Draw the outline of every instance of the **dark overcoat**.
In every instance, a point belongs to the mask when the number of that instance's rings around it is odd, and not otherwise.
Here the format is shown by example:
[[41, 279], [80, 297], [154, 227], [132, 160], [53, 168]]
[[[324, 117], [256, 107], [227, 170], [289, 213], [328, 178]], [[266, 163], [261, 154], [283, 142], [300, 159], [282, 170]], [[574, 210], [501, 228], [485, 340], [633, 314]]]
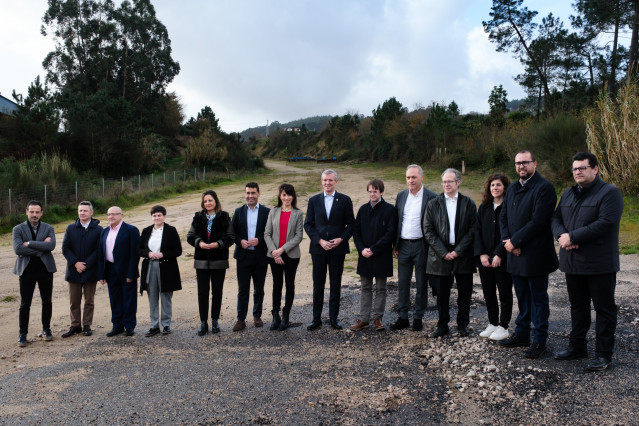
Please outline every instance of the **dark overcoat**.
[[556, 206], [557, 198], [553, 185], [539, 174], [539, 172], [535, 172], [531, 178], [523, 185], [518, 181], [508, 186], [502, 208], [500, 219], [501, 236], [505, 240], [510, 240], [514, 247], [521, 249], [521, 256], [516, 256], [512, 253], [508, 253], [508, 271], [511, 275], [527, 277], [531, 277], [549, 274], [557, 269], [558, 263], [551, 227], [550, 220]]
[[[358, 212], [353, 230], [353, 237], [355, 245], [359, 254], [357, 268], [357, 273], [362, 276], [371, 277], [391, 277], [393, 273], [393, 262], [392, 249], [396, 234], [397, 224], [396, 209], [382, 198], [378, 203], [372, 206], [370, 202], [361, 206]], [[360, 253], [366, 248], [368, 248], [373, 252], [373, 256], [366, 258]]]
[[[165, 223], [161, 242], [160, 251], [163, 255], [163, 258], [159, 260], [160, 264], [160, 280], [162, 292], [170, 292], [182, 290], [180, 273], [177, 259], [182, 253], [182, 247], [179, 235], [175, 227]], [[148, 244], [154, 225], [143, 229], [138, 250], [138, 255], [142, 258], [140, 294], [147, 290], [148, 285], [146, 281], [150, 260], [148, 256], [150, 251]]]
[[[103, 228], [99, 225], [99, 220], [92, 218], [86, 230], [82, 225], [78, 218], [75, 223], [68, 225], [64, 237], [62, 247], [62, 252], [67, 262], [65, 280], [72, 283], [77, 283], [96, 282], [98, 271], [98, 249], [101, 233]], [[76, 271], [75, 264], [83, 261], [86, 265], [86, 270], [81, 274]]]

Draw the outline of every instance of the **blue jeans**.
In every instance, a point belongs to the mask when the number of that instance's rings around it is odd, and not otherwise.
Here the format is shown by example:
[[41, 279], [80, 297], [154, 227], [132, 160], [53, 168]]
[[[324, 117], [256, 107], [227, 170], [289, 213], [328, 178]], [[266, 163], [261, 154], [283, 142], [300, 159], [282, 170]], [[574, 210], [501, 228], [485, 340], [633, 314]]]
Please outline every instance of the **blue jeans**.
[[537, 276], [533, 277], [525, 277], [512, 275], [512, 277], [517, 298], [519, 313], [515, 321], [515, 334], [519, 337], [526, 339], [530, 338], [531, 330], [531, 321], [534, 326], [533, 335], [533, 343], [545, 345], [548, 337], [549, 312], [548, 281], [548, 275]]

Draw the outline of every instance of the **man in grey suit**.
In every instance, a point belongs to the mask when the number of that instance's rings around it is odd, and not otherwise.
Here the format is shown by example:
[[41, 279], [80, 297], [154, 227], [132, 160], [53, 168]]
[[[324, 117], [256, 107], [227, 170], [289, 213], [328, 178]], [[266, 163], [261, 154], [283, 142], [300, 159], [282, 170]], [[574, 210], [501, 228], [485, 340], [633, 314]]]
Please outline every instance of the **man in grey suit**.
[[13, 245], [14, 251], [18, 257], [14, 266], [13, 273], [19, 276], [19, 281], [21, 302], [19, 312], [19, 335], [18, 346], [22, 347], [26, 346], [31, 303], [37, 282], [42, 302], [42, 314], [43, 336], [46, 341], [51, 341], [53, 337], [50, 328], [50, 323], [52, 315], [52, 303], [53, 273], [57, 271], [52, 253], [56, 243], [54, 230], [52, 226], [40, 221], [43, 211], [41, 202], [32, 200], [28, 202], [26, 210], [27, 220], [13, 228]]
[[391, 325], [391, 330], [401, 330], [409, 327], [408, 312], [410, 305], [410, 286], [414, 267], [416, 284], [416, 296], [412, 330], [419, 331], [423, 329], [422, 319], [426, 311], [428, 299], [428, 278], [426, 274], [426, 255], [428, 248], [424, 238], [421, 224], [427, 203], [431, 199], [436, 197], [435, 193], [423, 186], [423, 170], [419, 165], [411, 164], [406, 168], [406, 179], [408, 188], [397, 195], [395, 208], [397, 212], [398, 221], [397, 234], [394, 246], [394, 253], [398, 260], [398, 305], [399, 317], [395, 323]]

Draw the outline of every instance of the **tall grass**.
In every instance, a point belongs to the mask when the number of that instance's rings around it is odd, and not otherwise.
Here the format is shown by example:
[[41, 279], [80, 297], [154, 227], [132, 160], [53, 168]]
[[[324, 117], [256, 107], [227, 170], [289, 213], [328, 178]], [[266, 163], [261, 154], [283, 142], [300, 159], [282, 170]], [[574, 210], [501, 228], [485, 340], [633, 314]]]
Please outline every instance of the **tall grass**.
[[604, 178], [613, 183], [625, 193], [632, 193], [636, 194], [639, 189], [639, 83], [635, 78], [619, 89], [616, 98], [612, 99], [605, 90], [601, 91], [596, 107], [587, 111], [585, 115], [587, 127], [587, 139], [588, 149], [599, 158], [599, 168]]

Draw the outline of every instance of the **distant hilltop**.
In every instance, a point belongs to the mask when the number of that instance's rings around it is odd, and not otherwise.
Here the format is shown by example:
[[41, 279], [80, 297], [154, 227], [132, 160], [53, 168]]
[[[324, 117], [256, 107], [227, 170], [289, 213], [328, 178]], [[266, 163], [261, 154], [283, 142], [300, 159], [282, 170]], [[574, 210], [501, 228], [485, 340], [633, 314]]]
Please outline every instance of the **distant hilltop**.
[[[278, 128], [282, 131], [289, 129], [292, 131], [299, 131], [304, 124], [308, 131], [320, 132], [333, 117], [334, 116], [328, 115], [323, 116], [317, 116], [297, 119], [286, 123], [282, 123], [275, 121], [269, 123], [268, 130], [269, 134], [275, 132]], [[262, 138], [266, 136], [266, 125], [247, 129], [239, 133], [243, 140], [248, 140], [252, 135], [258, 139]]]

